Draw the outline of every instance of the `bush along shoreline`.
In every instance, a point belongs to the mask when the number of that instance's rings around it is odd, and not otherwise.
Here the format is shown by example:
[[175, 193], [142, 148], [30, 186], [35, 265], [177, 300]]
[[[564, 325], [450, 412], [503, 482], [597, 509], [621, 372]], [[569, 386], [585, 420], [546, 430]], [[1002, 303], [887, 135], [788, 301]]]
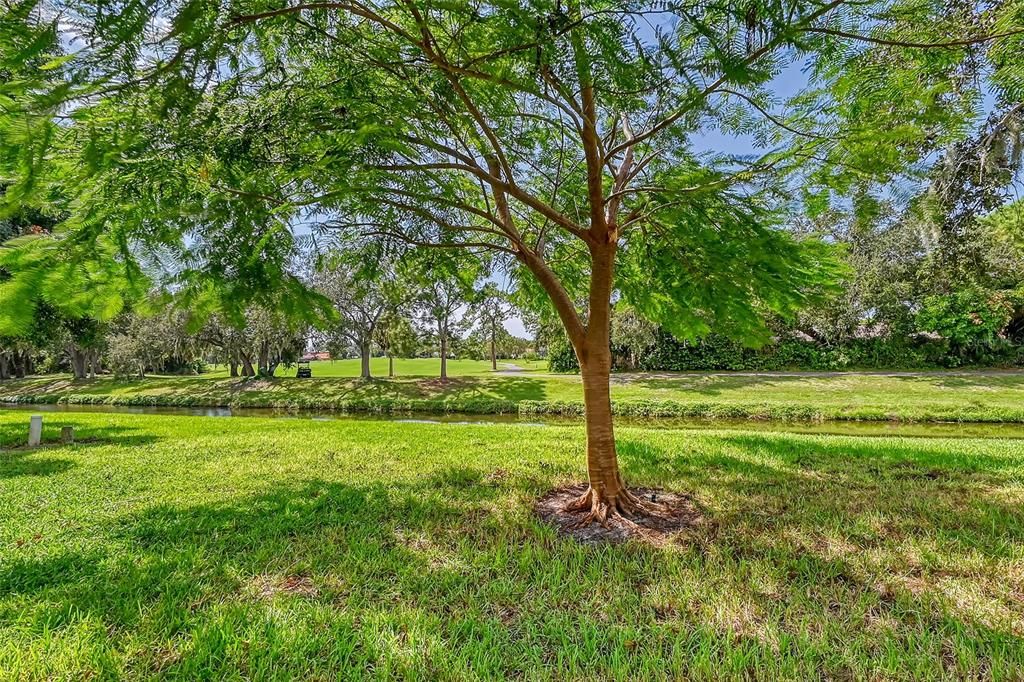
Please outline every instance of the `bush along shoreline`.
[[[410, 399], [391, 397], [356, 399], [324, 399], [297, 397], [283, 399], [254, 395], [226, 400], [218, 397], [144, 394], [122, 395], [104, 395], [81, 393], [22, 394], [0, 395], [0, 407], [24, 405], [67, 405], [129, 407], [215, 408], [332, 411], [344, 413], [385, 414], [451, 414], [583, 417], [584, 408], [582, 401], [507, 400], [491, 398]], [[952, 408], [940, 405], [880, 409], [876, 407], [838, 406], [820, 408], [796, 404], [774, 403], [655, 400], [614, 400], [612, 406], [615, 416], [652, 419], [748, 420], [765, 421], [824, 421], [1024, 423], [1024, 409], [967, 405]]]

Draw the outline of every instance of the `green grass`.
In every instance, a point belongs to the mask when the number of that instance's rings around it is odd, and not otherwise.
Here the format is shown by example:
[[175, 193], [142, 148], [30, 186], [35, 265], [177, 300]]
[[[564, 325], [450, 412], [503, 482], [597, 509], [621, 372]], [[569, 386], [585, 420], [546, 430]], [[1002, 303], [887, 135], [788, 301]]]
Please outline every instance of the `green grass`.
[[630, 482], [692, 492], [710, 520], [673, 546], [584, 546], [562, 539], [532, 518], [529, 505], [546, 489], [583, 476], [582, 430], [577, 427], [485, 426], [247, 418], [230, 419], [93, 414], [46, 415], [46, 439], [54, 441], [62, 424], [73, 424], [82, 443], [30, 451], [18, 447], [28, 426], [25, 412], [0, 412], [0, 670], [4, 679], [363, 679], [820, 679], [1019, 679], [1024, 666], [1024, 441], [994, 438], [866, 438], [762, 432], [619, 429], [621, 459]]
[[[693, 375], [612, 375], [612, 397], [617, 414], [646, 417], [690, 417], [721, 418], [1024, 422], [1024, 373], [925, 373], [909, 376], [854, 374], [827, 376], [697, 374]], [[402, 376], [365, 382], [354, 378], [324, 377], [319, 365], [314, 365], [314, 379], [281, 378], [244, 380], [204, 375], [199, 377], [160, 377], [122, 381], [107, 378], [75, 383], [65, 376], [50, 376], [0, 383], [0, 402], [145, 405], [209, 407], [221, 406], [328, 409], [374, 412], [410, 411], [579, 415], [582, 411], [580, 377], [531, 371], [510, 375], [489, 372], [455, 376], [447, 383], [421, 376]], [[468, 361], [464, 371], [478, 371], [481, 364]]]
[[[436, 358], [396, 358], [394, 362], [396, 375], [400, 377], [438, 377], [440, 372], [440, 360]], [[330, 361], [312, 361], [311, 368], [315, 377], [348, 378], [360, 377], [361, 368], [359, 359], [342, 359]], [[447, 364], [449, 376], [469, 376], [493, 374], [490, 361], [450, 359]], [[498, 372], [511, 371], [516, 367], [525, 372], [547, 371], [547, 360], [498, 360]], [[382, 357], [373, 357], [371, 361], [371, 374], [378, 377], [388, 377], [388, 360]], [[228, 377], [228, 369], [221, 364], [210, 368], [209, 376], [221, 378]], [[275, 373], [279, 377], [294, 377], [297, 369], [293, 364], [291, 367], [280, 366]]]

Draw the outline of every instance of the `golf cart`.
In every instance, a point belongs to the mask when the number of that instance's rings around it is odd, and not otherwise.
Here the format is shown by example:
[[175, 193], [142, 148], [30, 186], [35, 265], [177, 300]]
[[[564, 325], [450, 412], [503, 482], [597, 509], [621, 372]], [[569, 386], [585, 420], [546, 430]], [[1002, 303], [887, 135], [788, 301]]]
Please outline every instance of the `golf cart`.
[[312, 374], [309, 360], [300, 360], [297, 364], [297, 378], [311, 378]]

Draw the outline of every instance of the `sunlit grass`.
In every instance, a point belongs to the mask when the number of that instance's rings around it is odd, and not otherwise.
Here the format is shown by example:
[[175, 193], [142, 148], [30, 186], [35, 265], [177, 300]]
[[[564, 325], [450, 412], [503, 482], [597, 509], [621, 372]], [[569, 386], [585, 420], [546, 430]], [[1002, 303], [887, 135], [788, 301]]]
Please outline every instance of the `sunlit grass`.
[[[395, 358], [394, 363], [395, 374], [399, 377], [417, 377], [421, 378], [438, 377], [440, 372], [440, 358]], [[360, 376], [361, 369], [360, 360], [355, 358], [311, 362], [311, 368], [314, 377], [332, 377], [354, 378]], [[463, 376], [486, 375], [495, 373], [489, 360], [449, 359], [447, 363], [448, 375], [454, 377]], [[547, 360], [516, 360], [498, 359], [498, 372], [520, 371], [527, 372], [547, 372]], [[383, 357], [373, 357], [371, 361], [371, 374], [377, 377], [388, 377], [388, 359]], [[225, 378], [229, 376], [228, 368], [220, 364], [208, 367], [208, 377]], [[286, 366], [281, 365], [276, 372], [277, 377], [296, 377], [296, 365]]]
[[12, 679], [146, 678], [151, 677], [280, 679], [341, 677], [591, 679], [1018, 678], [1024, 667], [1024, 441], [994, 438], [868, 438], [728, 430], [695, 432], [620, 428], [621, 456], [629, 481], [691, 492], [710, 520], [673, 547], [592, 547], [560, 539], [530, 516], [530, 503], [549, 487], [583, 477], [583, 431], [577, 427], [489, 426], [64, 414], [46, 416], [46, 439], [53, 442], [62, 423], [77, 426], [80, 444], [32, 451], [12, 447], [25, 439], [28, 414], [0, 411], [0, 646], [0, 671]]
[[[215, 375], [118, 380], [109, 377], [76, 383], [66, 376], [47, 376], [0, 383], [0, 402], [62, 402], [209, 407], [224, 406], [330, 409], [386, 412], [412, 410], [493, 413], [579, 414], [582, 410], [582, 392], [578, 375], [555, 375], [534, 371], [493, 373], [485, 362], [461, 361], [454, 362], [451, 381], [441, 382], [431, 375], [413, 375], [413, 371], [431, 371], [436, 360], [424, 359], [400, 369], [396, 379], [378, 378], [368, 381], [346, 376], [327, 377], [331, 362], [314, 364], [314, 378], [234, 379]], [[648, 374], [612, 376], [612, 397], [616, 411], [625, 416], [751, 418], [1024, 422], [1024, 372], [993, 374], [968, 373], [958, 374], [931, 373], [895, 376], [857, 374], [828, 376], [696, 374], [692, 375]], [[355, 374], [353, 361], [338, 361], [336, 371]]]

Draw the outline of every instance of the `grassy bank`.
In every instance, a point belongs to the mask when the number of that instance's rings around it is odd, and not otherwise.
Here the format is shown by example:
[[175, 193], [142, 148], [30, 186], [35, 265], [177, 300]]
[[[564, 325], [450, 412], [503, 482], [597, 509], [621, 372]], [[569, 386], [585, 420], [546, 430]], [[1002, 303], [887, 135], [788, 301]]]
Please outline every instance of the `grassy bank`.
[[[360, 360], [356, 358], [340, 359], [339, 360], [313, 361], [311, 367], [314, 376], [320, 378], [355, 378], [360, 376], [361, 370]], [[394, 363], [395, 374], [400, 377], [430, 378], [439, 376], [441, 361], [437, 358], [395, 358]], [[486, 375], [493, 373], [490, 360], [448, 359], [448, 373], [452, 376]], [[498, 360], [498, 371], [537, 372], [546, 372], [548, 365], [546, 360], [517, 360]], [[373, 357], [371, 361], [371, 373], [378, 377], [386, 377], [388, 373], [388, 360], [382, 357]], [[208, 367], [208, 375], [219, 378], [227, 378], [229, 374], [227, 367], [222, 365]], [[279, 366], [275, 372], [278, 377], [295, 377], [297, 367], [293, 365], [289, 367]]]
[[[626, 416], [824, 420], [870, 420], [1024, 422], [1024, 373], [978, 374], [922, 374], [914, 375], [845, 374], [836, 376], [699, 374], [695, 375], [613, 375], [612, 393], [615, 413]], [[42, 377], [0, 383], [0, 402], [135, 405], [202, 407], [255, 407], [285, 409], [314, 409], [388, 413], [409, 411], [490, 414], [582, 415], [580, 379], [576, 376], [526, 372], [518, 374], [471, 374], [453, 377], [447, 384], [431, 378], [410, 376], [364, 382], [353, 378], [320, 378], [232, 379], [214, 376], [162, 377], [123, 381], [108, 378], [74, 383], [67, 377]]]
[[390, 678], [423, 679], [752, 679], [971, 678], [1020, 679], [1024, 656], [1024, 441], [1000, 439], [862, 438], [729, 430], [698, 432], [621, 428], [621, 457], [630, 482], [691, 492], [709, 520], [669, 548], [585, 546], [559, 538], [531, 517], [530, 503], [550, 487], [584, 476], [581, 428], [575, 427], [482, 426], [70, 414], [46, 416], [46, 440], [56, 441], [61, 424], [73, 424], [82, 443], [30, 451], [12, 447], [24, 439], [26, 414], [0, 413], [0, 670], [13, 679], [149, 678], [258, 679]]

